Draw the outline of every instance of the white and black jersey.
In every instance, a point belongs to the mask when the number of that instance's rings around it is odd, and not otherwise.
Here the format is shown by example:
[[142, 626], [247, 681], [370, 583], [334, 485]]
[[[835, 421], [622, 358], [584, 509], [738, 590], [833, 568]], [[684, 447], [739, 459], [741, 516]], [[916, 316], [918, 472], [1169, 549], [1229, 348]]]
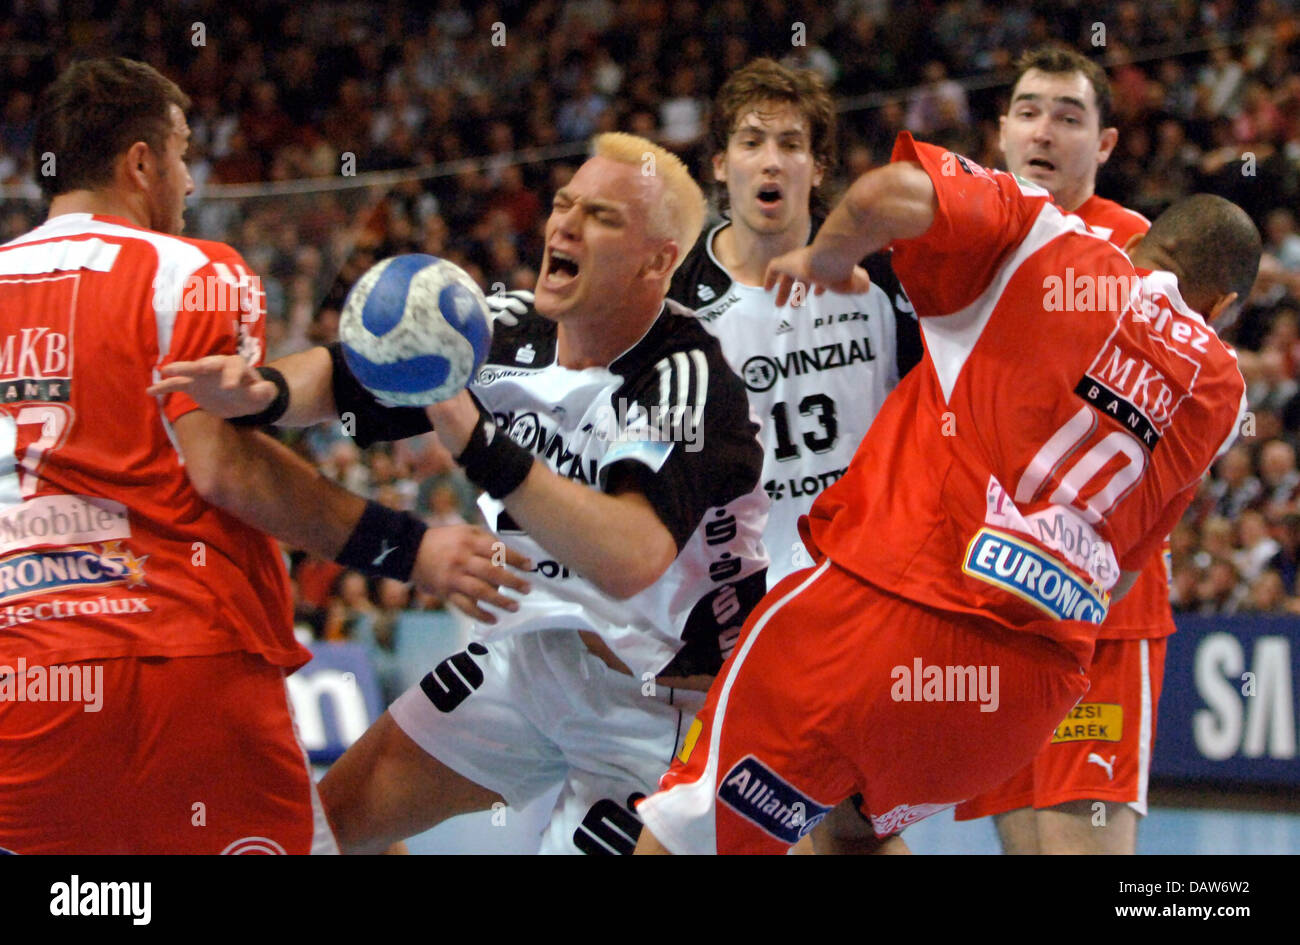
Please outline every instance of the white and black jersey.
[[762, 429], [764, 487], [773, 503], [764, 539], [771, 557], [768, 587], [793, 571], [812, 563], [797, 533], [798, 517], [808, 512], [816, 496], [843, 474], [886, 396], [921, 356], [920, 334], [911, 307], [884, 253], [864, 261], [874, 283], [866, 293], [809, 295], [800, 306], [775, 307], [773, 292], [735, 282], [713, 253], [713, 239], [727, 221], [704, 233], [674, 276], [668, 297], [693, 310], [700, 323], [720, 341], [726, 358], [742, 378]]
[[716, 672], [751, 608], [762, 597], [767, 559], [761, 540], [769, 502], [761, 484], [762, 454], [742, 382], [727, 364], [719, 345], [686, 310], [668, 303], [643, 338], [607, 366], [572, 370], [557, 364], [557, 325], [530, 309], [514, 327], [497, 326], [488, 358], [469, 389], [513, 439], [562, 476], [607, 491], [630, 478], [636, 482], [674, 538], [680, 551], [666, 573], [652, 586], [626, 600], [614, 600], [568, 568], [522, 530], [500, 502], [485, 494], [478, 500], [489, 528], [534, 561], [533, 591], [522, 597], [519, 611], [476, 631], [488, 640], [507, 634], [559, 628], [596, 631], [635, 674]]

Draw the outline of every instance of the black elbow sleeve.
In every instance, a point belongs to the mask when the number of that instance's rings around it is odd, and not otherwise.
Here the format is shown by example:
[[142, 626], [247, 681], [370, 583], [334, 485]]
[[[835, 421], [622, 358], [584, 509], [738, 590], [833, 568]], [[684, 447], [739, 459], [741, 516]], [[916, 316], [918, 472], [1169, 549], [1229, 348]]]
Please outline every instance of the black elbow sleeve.
[[359, 448], [365, 448], [375, 443], [398, 440], [430, 432], [433, 428], [425, 410], [417, 407], [389, 407], [382, 404], [354, 377], [347, 365], [339, 342], [328, 345], [332, 366], [332, 388], [336, 410]]

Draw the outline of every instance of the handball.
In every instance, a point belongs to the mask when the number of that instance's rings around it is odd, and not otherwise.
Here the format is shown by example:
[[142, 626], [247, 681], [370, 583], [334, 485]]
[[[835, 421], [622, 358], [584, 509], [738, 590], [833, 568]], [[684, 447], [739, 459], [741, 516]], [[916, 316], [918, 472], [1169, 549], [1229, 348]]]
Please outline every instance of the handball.
[[449, 261], [425, 254], [408, 254], [388, 258], [371, 267], [349, 291], [340, 319], [339, 335], [345, 360], [356, 379], [385, 405], [421, 407], [445, 401], [466, 387], [486, 359], [491, 339], [491, 316], [484, 294], [465, 271]]

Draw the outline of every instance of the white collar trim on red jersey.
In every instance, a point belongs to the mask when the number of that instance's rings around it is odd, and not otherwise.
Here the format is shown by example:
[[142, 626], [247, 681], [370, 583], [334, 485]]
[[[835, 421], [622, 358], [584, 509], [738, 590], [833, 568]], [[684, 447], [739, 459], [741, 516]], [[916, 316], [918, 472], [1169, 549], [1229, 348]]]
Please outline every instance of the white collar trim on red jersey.
[[1161, 270], [1153, 270], [1142, 277], [1143, 282], [1151, 285], [1153, 289], [1165, 295], [1174, 309], [1181, 315], [1191, 318], [1204, 327], [1209, 327], [1202, 315], [1189, 307], [1181, 295], [1177, 278], [1172, 272]]

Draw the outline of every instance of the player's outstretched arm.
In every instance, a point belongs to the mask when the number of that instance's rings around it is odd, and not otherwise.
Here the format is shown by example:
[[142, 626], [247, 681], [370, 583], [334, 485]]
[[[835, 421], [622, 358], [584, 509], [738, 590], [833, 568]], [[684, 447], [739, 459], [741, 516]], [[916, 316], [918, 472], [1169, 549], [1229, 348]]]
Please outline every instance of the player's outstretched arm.
[[[526, 473], [502, 499], [514, 520], [563, 564], [577, 572], [611, 597], [622, 600], [642, 591], [659, 579], [677, 556], [677, 544], [645, 495], [628, 487], [606, 493], [566, 479], [549, 469], [545, 464], [527, 459]], [[452, 455], [463, 459], [471, 435], [479, 421], [479, 409], [464, 390], [453, 399], [425, 409], [437, 433]]]
[[423, 537], [410, 579], [420, 588], [448, 602], [473, 619], [490, 624], [497, 618], [477, 605], [482, 601], [511, 611], [518, 610], [518, 603], [499, 592], [502, 585], [527, 594], [530, 584], [508, 568], [527, 569], [532, 563], [515, 550], [507, 548], [496, 536], [477, 526], [462, 524], [427, 529]]
[[285, 446], [256, 430], [236, 427], [202, 410], [192, 410], [175, 420], [173, 426], [189, 478], [202, 498], [271, 536], [330, 560], [340, 560], [363, 571], [412, 580], [423, 590], [443, 598], [473, 618], [492, 624], [496, 619], [478, 606], [479, 602], [514, 611], [519, 605], [499, 591], [503, 586], [525, 593], [529, 584], [505, 566], [528, 567], [526, 560], [482, 529], [466, 526], [427, 529], [414, 517], [382, 509], [332, 483]]
[[[147, 393], [155, 396], [180, 391], [188, 395], [208, 413], [221, 418], [231, 418], [259, 414], [273, 403], [279, 393], [276, 384], [266, 379], [241, 356], [235, 355], [211, 355], [194, 361], [177, 361], [163, 366], [159, 372], [163, 380], [149, 387]], [[332, 385], [332, 363], [328, 348], [315, 347], [274, 361], [267, 366], [280, 372], [288, 387], [288, 402], [285, 411], [275, 422], [278, 426], [303, 427], [337, 418]]]
[[779, 257], [769, 264], [764, 287], [777, 290], [776, 305], [785, 305], [795, 281], [818, 288], [844, 291], [864, 291], [865, 272], [856, 268], [857, 261], [882, 249], [895, 240], [922, 236], [934, 221], [937, 205], [937, 196], [933, 183], [917, 162], [899, 161], [868, 172], [857, 179], [827, 218], [812, 244]]

